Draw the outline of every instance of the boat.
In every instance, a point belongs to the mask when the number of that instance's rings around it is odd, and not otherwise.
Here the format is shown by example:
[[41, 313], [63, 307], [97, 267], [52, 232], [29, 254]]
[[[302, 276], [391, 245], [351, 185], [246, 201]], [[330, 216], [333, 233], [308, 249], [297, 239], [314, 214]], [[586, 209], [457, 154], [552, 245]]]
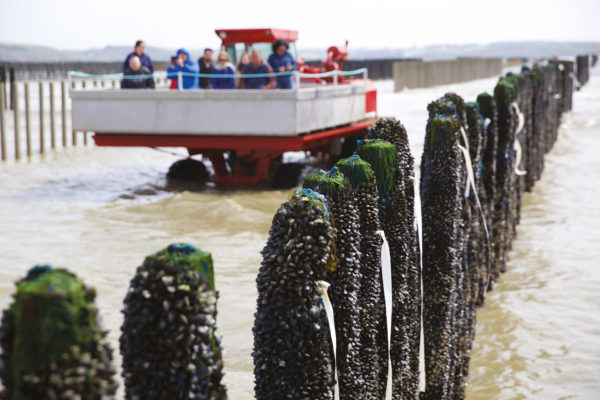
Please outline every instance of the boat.
[[[73, 130], [94, 132], [93, 138], [97, 146], [185, 147], [190, 156], [200, 154], [212, 162], [215, 183], [241, 183], [252, 184], [270, 179], [273, 175], [273, 168], [281, 165], [282, 154], [291, 151], [306, 151], [312, 154], [319, 154], [332, 162], [352, 150], [355, 143], [377, 119], [376, 91], [365, 70], [349, 73], [341, 70], [341, 65], [347, 56], [347, 46], [328, 48], [328, 58], [319, 66], [308, 66], [301, 59], [295, 76], [296, 84], [294, 89], [256, 90], [241, 89], [221, 90], [115, 89], [71, 90]], [[290, 49], [296, 60], [295, 45], [298, 35], [297, 31], [267, 28], [263, 29], [216, 29], [216, 33], [222, 41], [221, 48], [229, 53], [234, 64], [245, 51], [258, 50], [266, 57], [271, 51], [271, 44], [279, 38], [290, 42]]]

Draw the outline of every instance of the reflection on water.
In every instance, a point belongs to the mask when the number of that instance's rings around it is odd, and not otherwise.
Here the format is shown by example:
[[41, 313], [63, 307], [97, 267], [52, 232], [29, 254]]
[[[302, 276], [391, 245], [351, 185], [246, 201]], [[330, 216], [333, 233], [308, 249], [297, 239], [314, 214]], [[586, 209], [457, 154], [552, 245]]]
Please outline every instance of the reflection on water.
[[[240, 190], [172, 184], [163, 177], [170, 165], [180, 157], [141, 148], [74, 148], [28, 162], [0, 164], [0, 255], [0, 307], [6, 308], [13, 290], [13, 283], [35, 264], [44, 263], [67, 267], [97, 289], [99, 308], [113, 348], [117, 351], [123, 297], [136, 268], [144, 258], [174, 242], [188, 242], [213, 254], [219, 298], [218, 328], [223, 337], [226, 379], [232, 399], [253, 399], [252, 328], [256, 297], [255, 281], [273, 214], [292, 191]], [[585, 89], [574, 96], [575, 112], [568, 115], [555, 148], [548, 156], [544, 174], [533, 193], [525, 196], [522, 219], [507, 270], [478, 313], [478, 331], [472, 360], [468, 399], [592, 398], [599, 392], [600, 356], [600, 282], [597, 270], [600, 246], [596, 244], [600, 222], [597, 179], [600, 173], [597, 160], [600, 153], [599, 76], [596, 72]], [[452, 89], [471, 101], [479, 92], [493, 88], [493, 78], [465, 84], [392, 94], [390, 82], [379, 82], [380, 114], [397, 116], [407, 127], [417, 164], [420, 159], [426, 117], [426, 103]], [[115, 350], [117, 365], [121, 359]]]

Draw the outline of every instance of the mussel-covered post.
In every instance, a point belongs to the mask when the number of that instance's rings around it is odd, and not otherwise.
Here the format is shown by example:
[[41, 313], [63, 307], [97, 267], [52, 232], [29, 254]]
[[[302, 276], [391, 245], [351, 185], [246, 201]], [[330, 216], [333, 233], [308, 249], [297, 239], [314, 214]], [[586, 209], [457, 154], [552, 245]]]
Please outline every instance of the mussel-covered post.
[[[453, 392], [457, 398], [464, 397], [464, 376], [468, 362], [468, 350], [470, 346], [470, 332], [471, 320], [469, 308], [471, 294], [472, 264], [477, 262], [471, 258], [478, 246], [478, 239], [477, 234], [473, 235], [474, 219], [477, 223], [474, 193], [469, 186], [468, 171], [465, 166], [460, 179], [460, 185], [466, 189], [461, 196], [462, 222], [462, 228], [457, 241], [462, 244], [461, 257], [461, 268], [456, 274], [456, 314], [455, 319], [456, 329], [456, 354], [457, 362], [453, 369], [454, 383]], [[460, 132], [459, 141], [465, 150], [466, 154], [462, 155], [463, 159], [471, 158], [477, 151], [480, 146], [478, 136], [474, 135], [470, 141], [467, 135], [469, 128], [467, 122], [466, 105], [463, 99], [455, 93], [449, 92], [439, 99], [429, 104], [428, 109], [430, 119], [440, 116], [445, 116], [453, 118], [457, 121], [456, 129]], [[473, 142], [471, 152], [466, 151], [471, 147], [469, 142]]]
[[[414, 161], [410, 152], [407, 131], [400, 121], [388, 118], [380, 120], [368, 130], [367, 139], [375, 140], [377, 139], [387, 141], [395, 146], [397, 154], [397, 165], [398, 175], [396, 185], [396, 191], [393, 196], [395, 202], [394, 213], [396, 220], [395, 224], [402, 230], [402, 236], [390, 242], [390, 250], [404, 259], [403, 264], [403, 272], [395, 274], [397, 280], [404, 279], [406, 287], [405, 310], [405, 319], [408, 348], [407, 366], [404, 370], [403, 385], [401, 390], [396, 384], [395, 399], [402, 392], [405, 399], [415, 398], [418, 394], [419, 372], [419, 359], [421, 320], [421, 274], [419, 261], [417, 232], [415, 228], [414, 199]], [[398, 315], [394, 315], [392, 325], [394, 332], [401, 323]], [[397, 282], [395, 287], [400, 288], [404, 284]]]
[[360, 143], [356, 153], [371, 165], [374, 171], [379, 195], [379, 213], [381, 225], [389, 245], [391, 264], [392, 302], [391, 341], [389, 352], [392, 374], [392, 398], [413, 398], [418, 395], [418, 369], [414, 371], [411, 363], [410, 330], [412, 318], [411, 309], [409, 300], [410, 296], [407, 280], [407, 267], [410, 257], [410, 242], [406, 242], [406, 217], [403, 205], [397, 201], [403, 197], [399, 189], [403, 187], [403, 178], [399, 169], [398, 154], [395, 146], [390, 142], [379, 140], [367, 140]]
[[577, 78], [581, 86], [585, 85], [589, 79], [589, 70], [590, 60], [588, 55], [578, 55], [576, 58], [576, 62]]
[[215, 288], [214, 273], [211, 254], [199, 250], [188, 244], [173, 244], [156, 254], [148, 256], [137, 270], [125, 299], [124, 316], [120, 345], [123, 358], [123, 375], [125, 383], [125, 395], [127, 399], [150, 398], [221, 400], [227, 398], [226, 391], [221, 382], [223, 374], [220, 340], [216, 333], [216, 305], [218, 294]]
[[101, 329], [98, 320], [94, 289], [87, 286], [73, 274], [64, 269], [53, 269], [48, 266], [36, 266], [29, 271], [26, 277], [16, 283], [17, 287], [13, 303], [4, 311], [0, 333], [0, 342], [2, 349], [0, 375], [4, 388], [0, 399], [101, 399], [114, 398], [117, 386], [113, 377], [115, 372], [112, 362], [112, 352], [106, 340], [106, 332]]
[[274, 216], [267, 243], [262, 252], [263, 259], [257, 279], [258, 299], [253, 330], [254, 338], [254, 351], [255, 397], [259, 400], [284, 399], [321, 399], [330, 400], [334, 398], [335, 372], [333, 351], [325, 305], [321, 281], [331, 256], [333, 234], [328, 207], [323, 196], [311, 190], [303, 190], [296, 193], [282, 205]]
[[360, 356], [361, 352], [360, 310], [359, 295], [361, 279], [360, 248], [361, 239], [359, 227], [359, 215], [356, 194], [352, 189], [349, 183], [335, 166], [329, 173], [322, 172], [305, 178], [303, 186], [318, 192], [326, 197], [330, 212], [333, 230], [333, 257], [327, 265], [323, 278], [332, 285], [329, 291], [333, 305], [336, 332], [337, 336], [337, 353], [336, 360], [338, 372], [340, 399], [365, 399], [365, 386], [363, 378]]
[[561, 72], [562, 72], [563, 78], [562, 99], [563, 99], [562, 103], [563, 107], [562, 112], [570, 111], [572, 108], [572, 102], [574, 86], [575, 86], [574, 81], [575, 77], [574, 72], [574, 61], [562, 60], [560, 62], [563, 68]]
[[364, 399], [383, 399], [385, 396], [388, 368], [387, 333], [384, 294], [381, 267], [381, 255], [382, 237], [376, 232], [380, 229], [378, 207], [378, 194], [374, 174], [369, 164], [356, 155], [337, 161], [336, 166], [348, 180], [355, 193], [359, 219], [360, 245], [360, 286], [358, 306], [360, 310], [360, 325], [361, 333], [360, 360], [365, 388]]
[[491, 269], [491, 244], [487, 224], [490, 211], [488, 204], [481, 200], [487, 198], [483, 179], [483, 160], [487, 143], [487, 136], [484, 131], [484, 119], [480, 111], [479, 104], [475, 102], [467, 102], [465, 106], [467, 125], [466, 135], [468, 139], [474, 189], [469, 185], [465, 206], [470, 208], [471, 220], [467, 246], [466, 259], [462, 261], [465, 267], [464, 292], [466, 315], [465, 332], [461, 335], [462, 371], [463, 378], [467, 376], [472, 344], [475, 337], [476, 321], [476, 307], [485, 295], [489, 273]]
[[455, 114], [440, 114], [430, 118], [427, 124], [424, 149], [421, 165], [421, 178], [420, 185], [423, 233], [423, 318], [425, 345], [426, 390], [424, 396], [426, 400], [454, 399], [455, 374], [459, 361], [457, 350], [457, 317], [459, 313], [457, 301], [457, 283], [460, 279], [463, 250], [462, 235], [462, 198], [464, 190], [463, 177], [465, 173], [462, 156], [458, 147], [460, 123]]
[[518, 122], [516, 111], [512, 105], [516, 97], [516, 89], [514, 80], [510, 77], [501, 77], [494, 89], [494, 99], [496, 103], [498, 120], [498, 141], [496, 167], [496, 195], [494, 215], [494, 250], [496, 254], [496, 260], [493, 270], [494, 278], [498, 278], [501, 272], [505, 272], [506, 268], [507, 255], [512, 238], [513, 228], [512, 224], [514, 220], [513, 216], [515, 181], [513, 170], [515, 134]]
[[485, 264], [480, 266], [480, 276], [478, 294], [476, 302], [477, 305], [483, 305], [486, 292], [490, 289], [493, 282], [492, 266], [494, 265], [495, 256], [493, 242], [494, 244], [494, 236], [493, 221], [496, 190], [495, 180], [496, 176], [497, 130], [497, 114], [495, 102], [492, 96], [488, 93], [480, 93], [477, 98], [477, 102], [481, 115], [484, 119], [482, 135], [484, 139], [481, 161], [481, 183], [482, 189], [479, 194], [486, 221], [487, 230], [486, 245], [486, 259]]

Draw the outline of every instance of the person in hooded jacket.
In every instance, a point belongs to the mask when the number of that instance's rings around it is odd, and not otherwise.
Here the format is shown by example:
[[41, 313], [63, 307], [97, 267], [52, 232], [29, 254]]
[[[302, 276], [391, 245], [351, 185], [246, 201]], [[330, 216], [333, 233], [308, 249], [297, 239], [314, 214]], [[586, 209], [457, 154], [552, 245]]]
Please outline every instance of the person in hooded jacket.
[[[182, 78], [182, 89], [199, 89], [198, 80], [199, 66], [191, 57], [189, 52], [186, 49], [182, 48], [177, 50], [177, 59], [173, 66], [169, 66], [167, 69], [167, 77], [170, 79], [174, 79], [178, 80], [178, 73], [183, 72], [184, 74]], [[176, 86], [179, 87], [179, 81]]]
[[[289, 44], [284, 40], [279, 39], [273, 42], [272, 48], [273, 52], [269, 57], [267, 61], [275, 72], [290, 72], [297, 69], [297, 64], [292, 55], [288, 52]], [[276, 87], [280, 89], [293, 89], [292, 74], [291, 74], [277, 76], [276, 81]]]
[[[235, 77], [234, 79], [235, 70], [233, 65], [227, 52], [223, 51], [218, 54], [217, 63], [213, 66], [211, 82], [213, 89], [231, 89], [235, 88]], [[218, 75], [229, 75], [226, 77], [218, 77]]]

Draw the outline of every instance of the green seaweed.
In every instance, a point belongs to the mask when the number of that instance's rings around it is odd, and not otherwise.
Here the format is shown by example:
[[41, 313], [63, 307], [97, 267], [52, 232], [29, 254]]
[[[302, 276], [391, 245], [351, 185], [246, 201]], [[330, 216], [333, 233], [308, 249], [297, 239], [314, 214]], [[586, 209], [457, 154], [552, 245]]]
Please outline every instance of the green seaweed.
[[63, 269], [49, 269], [32, 274], [17, 284], [17, 290], [14, 296], [15, 301], [10, 309], [14, 319], [15, 332], [10, 363], [10, 368], [13, 382], [17, 382], [24, 375], [49, 366], [65, 353], [71, 353], [74, 346], [84, 348], [99, 337], [100, 331], [96, 323], [96, 310], [93, 302], [95, 295], [94, 291], [89, 289], [73, 274]]
[[361, 143], [358, 149], [358, 155], [365, 161], [370, 164], [375, 175], [378, 191], [381, 198], [384, 199], [394, 196], [398, 189], [397, 180], [400, 176], [400, 172], [398, 168], [398, 154], [395, 146], [387, 141], [377, 140], [368, 140]]
[[349, 181], [353, 188], [365, 187], [370, 185], [374, 179], [374, 173], [369, 163], [362, 159], [358, 155], [354, 155], [347, 158], [342, 159], [337, 162], [336, 166]]
[[172, 263], [173, 266], [189, 271], [195, 271], [206, 278], [208, 289], [214, 291], [216, 290], [214, 278], [214, 271], [212, 257], [211, 253], [202, 251], [188, 244], [180, 243], [175, 243], [162, 250], [152, 255], [146, 257], [144, 264], [151, 259], [164, 263]]
[[328, 172], [320, 171], [319, 173], [307, 176], [304, 180], [303, 184], [303, 188], [309, 188], [314, 190], [330, 199], [343, 199], [351, 188], [351, 187], [339, 169], [335, 167]]
[[501, 77], [496, 85], [494, 89], [494, 96], [496, 103], [500, 106], [507, 106], [514, 101], [517, 92], [517, 88], [513, 79], [509, 79], [509, 77]]
[[493, 106], [494, 108], [493, 100], [493, 96], [486, 92], [483, 92], [477, 96], [477, 100], [476, 100], [479, 105], [479, 108], [482, 115], [488, 118], [493, 115]]
[[429, 133], [429, 154], [432, 154], [437, 151], [442, 149], [446, 149], [453, 146], [456, 142], [456, 137], [455, 133], [459, 130], [459, 126], [458, 121], [454, 118], [442, 115], [438, 115], [428, 121]]

